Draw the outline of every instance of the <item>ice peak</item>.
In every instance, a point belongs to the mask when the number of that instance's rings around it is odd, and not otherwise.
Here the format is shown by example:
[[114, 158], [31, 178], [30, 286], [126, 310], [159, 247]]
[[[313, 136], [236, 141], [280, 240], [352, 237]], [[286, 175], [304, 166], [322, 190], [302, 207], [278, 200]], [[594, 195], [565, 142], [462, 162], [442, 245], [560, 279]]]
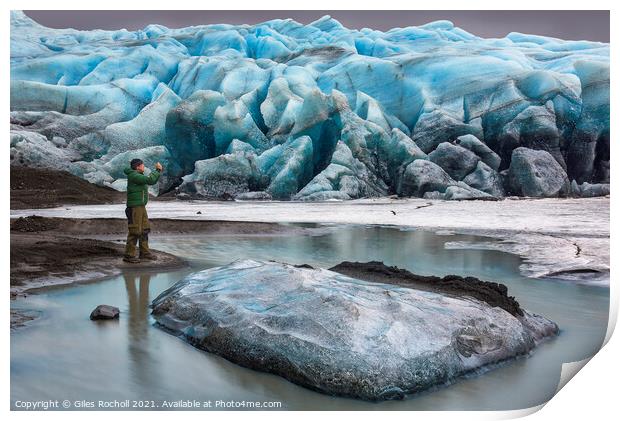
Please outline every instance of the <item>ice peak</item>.
[[323, 31], [328, 32], [333, 30], [344, 29], [344, 26], [337, 20], [333, 18], [329, 15], [325, 15], [320, 18], [309, 24], [309, 26], [314, 26]]
[[454, 23], [449, 20], [437, 20], [420, 26], [421, 28], [433, 30], [450, 30], [454, 28]]
[[11, 27], [30, 26], [40, 26], [39, 24], [29, 17], [21, 10], [11, 10], [10, 21]]

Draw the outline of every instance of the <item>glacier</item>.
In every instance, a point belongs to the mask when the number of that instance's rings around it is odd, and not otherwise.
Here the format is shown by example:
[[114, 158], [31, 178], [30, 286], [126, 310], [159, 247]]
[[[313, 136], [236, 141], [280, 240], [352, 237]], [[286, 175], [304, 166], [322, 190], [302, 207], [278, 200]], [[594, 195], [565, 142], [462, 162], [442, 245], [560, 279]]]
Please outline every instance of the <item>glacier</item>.
[[124, 190], [122, 170], [133, 157], [141, 157], [149, 166], [160, 160], [166, 168], [165, 176], [151, 194], [169, 193], [199, 198], [271, 198], [281, 200], [342, 200], [393, 195], [446, 199], [496, 199], [511, 195], [541, 197], [608, 195], [609, 191], [609, 43], [573, 41], [516, 33], [495, 39], [484, 39], [444, 21], [386, 31], [348, 29], [327, 15], [307, 25], [283, 18], [252, 25], [214, 24], [175, 29], [153, 24], [136, 31], [54, 29], [41, 26], [20, 11], [11, 11], [11, 165], [45, 167], [66, 170], [93, 183]]

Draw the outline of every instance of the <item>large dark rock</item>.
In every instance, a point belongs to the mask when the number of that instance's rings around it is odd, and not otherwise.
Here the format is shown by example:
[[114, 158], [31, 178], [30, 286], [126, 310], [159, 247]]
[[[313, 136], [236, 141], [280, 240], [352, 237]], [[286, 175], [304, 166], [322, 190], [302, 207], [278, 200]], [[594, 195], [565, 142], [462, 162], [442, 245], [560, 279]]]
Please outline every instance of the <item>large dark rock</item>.
[[438, 146], [435, 150], [428, 155], [430, 161], [438, 165], [443, 169], [455, 180], [460, 181], [468, 174], [475, 169], [477, 164], [480, 159], [476, 154], [463, 147], [446, 142], [444, 142]]
[[[399, 399], [409, 394], [451, 381], [456, 377], [481, 367], [530, 352], [541, 339], [557, 333], [557, 325], [543, 317], [531, 314], [507, 295], [504, 286], [477, 282], [469, 288], [467, 278], [445, 277], [440, 283], [452, 293], [361, 280], [328, 270], [279, 263], [244, 260], [192, 274], [165, 291], [152, 302], [153, 314], [159, 326], [185, 339], [198, 348], [214, 353], [243, 366], [279, 375], [293, 382], [320, 392], [369, 400]], [[453, 291], [465, 291], [465, 296], [460, 296]]]
[[482, 161], [479, 161], [475, 170], [468, 175], [463, 180], [463, 182], [476, 189], [491, 195], [497, 198], [500, 198], [504, 196], [503, 182], [501, 176], [494, 170]]
[[455, 140], [455, 144], [469, 150], [481, 158], [481, 160], [491, 168], [496, 171], [499, 169], [501, 162], [501, 158], [485, 144], [473, 135], [464, 135], [459, 137]]
[[553, 103], [549, 100], [545, 106], [530, 106], [522, 111], [509, 123], [504, 127], [498, 139], [498, 150], [502, 159], [508, 164], [513, 150], [519, 147], [525, 147], [538, 150], [544, 150], [548, 152], [553, 156], [563, 169], [566, 169], [565, 161], [560, 148], [560, 137], [556, 122], [556, 118], [553, 108]]
[[183, 182], [178, 189], [178, 193], [185, 193], [195, 197], [224, 199], [252, 191], [257, 184], [257, 177], [254, 162], [255, 156], [251, 154], [232, 153], [220, 155], [214, 158], [198, 161], [195, 162], [195, 171], [191, 174], [187, 175], [183, 177]]
[[419, 159], [414, 161], [406, 167], [397, 190], [401, 196], [410, 196], [421, 197], [428, 192], [438, 192], [443, 193], [449, 185], [454, 185], [455, 181], [440, 167], [434, 163], [426, 160]]
[[459, 182], [455, 185], [449, 186], [446, 190], [443, 196], [443, 199], [450, 200], [472, 200], [476, 199], [485, 200], [498, 200], [497, 198], [486, 193], [476, 189], [462, 182]]
[[522, 196], [537, 197], [552, 197], [565, 196], [569, 191], [569, 182], [566, 172], [549, 152], [540, 150], [535, 150], [521, 147], [514, 150], [512, 154], [511, 162], [508, 173], [508, 181], [511, 194]]
[[481, 127], [463, 121], [450, 113], [443, 110], [435, 110], [421, 115], [414, 128], [412, 136], [413, 141], [420, 147], [423, 152], [429, 153], [435, 149], [442, 143], [451, 141], [459, 136], [467, 134], [482, 135], [482, 131]]

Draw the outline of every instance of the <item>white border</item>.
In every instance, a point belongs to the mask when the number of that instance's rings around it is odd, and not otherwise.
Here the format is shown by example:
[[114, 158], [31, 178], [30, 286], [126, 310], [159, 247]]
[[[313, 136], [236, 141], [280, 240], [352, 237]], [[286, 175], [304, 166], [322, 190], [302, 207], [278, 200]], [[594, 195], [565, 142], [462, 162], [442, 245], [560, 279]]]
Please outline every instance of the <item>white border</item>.
[[[259, 9], [270, 10], [391, 10], [611, 10], [612, 82], [611, 106], [613, 110], [620, 109], [613, 85], [617, 78], [614, 47], [618, 45], [616, 9], [611, 1], [591, 0], [587, 2], [561, 1], [546, 1], [522, 0], [516, 3], [483, 0], [419, 2], [384, 0], [379, 3], [364, 4], [354, 0], [315, 0], [310, 3], [293, 4], [290, 0], [264, 0], [260, 2], [244, 0], [230, 0], [216, 4], [194, 0], [181, 2], [108, 0], [104, 3], [87, 3], [75, 0], [57, 0], [53, 2], [38, 0], [19, 1], [9, 0], [4, 2], [2, 50], [6, 61], [10, 55], [8, 11], [13, 9], [30, 10], [60, 9], [65, 10], [141, 10], [254, 10]], [[399, 418], [429, 419], [508, 419], [532, 414], [531, 419], [543, 420], [556, 418], [564, 420], [607, 419], [617, 417], [618, 401], [615, 376], [620, 372], [618, 335], [610, 336], [618, 315], [618, 289], [612, 275], [610, 319], [610, 326], [607, 337], [608, 343], [587, 365], [586, 369], [579, 372], [574, 380], [569, 382], [544, 408], [532, 408], [528, 410], [496, 412], [415, 412], [403, 411], [377, 414], [371, 411], [353, 414], [318, 412], [296, 412], [293, 416], [303, 419], [351, 416], [370, 419], [381, 415]], [[1, 404], [4, 412], [12, 418], [21, 419], [44, 416], [50, 419], [107, 419], [111, 417], [124, 417], [125, 413], [93, 412], [52, 412], [48, 413], [10, 412], [9, 398], [10, 364], [9, 302], [5, 297], [2, 324], [5, 328], [5, 338], [2, 349], [2, 390], [5, 394]], [[247, 413], [199, 412], [173, 413], [150, 412], [128, 414], [133, 418], [138, 416], [157, 420], [180, 416], [195, 419], [222, 419], [231, 417], [246, 416], [256, 420], [288, 419], [292, 413], [260, 412]], [[5, 215], [9, 216], [9, 194], [8, 147], [1, 148], [5, 165], [0, 166], [3, 191], [1, 196]], [[5, 137], [9, 132], [9, 65], [0, 67], [4, 84], [3, 118]], [[9, 227], [6, 222], [2, 227], [4, 240], [2, 262], [5, 272], [4, 282], [8, 289], [9, 249]], [[611, 224], [611, 251], [617, 250], [616, 244], [618, 228]], [[611, 141], [611, 151], [614, 162], [618, 162], [615, 141]], [[615, 197], [611, 197], [612, 214], [617, 207]], [[617, 186], [618, 178], [612, 170], [612, 185]]]

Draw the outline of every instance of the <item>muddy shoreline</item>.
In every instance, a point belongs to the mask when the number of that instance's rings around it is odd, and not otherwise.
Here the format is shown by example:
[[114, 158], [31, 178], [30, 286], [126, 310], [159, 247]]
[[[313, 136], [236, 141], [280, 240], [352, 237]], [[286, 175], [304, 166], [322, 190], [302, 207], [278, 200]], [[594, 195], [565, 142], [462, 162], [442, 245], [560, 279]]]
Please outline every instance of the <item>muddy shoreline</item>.
[[[10, 275], [11, 295], [12, 299], [29, 291], [47, 287], [95, 280], [119, 274], [123, 270], [131, 269], [160, 271], [177, 269], [187, 265], [183, 257], [153, 250], [158, 257], [158, 261], [150, 261], [133, 264], [124, 263], [122, 259], [124, 252], [124, 241], [127, 231], [127, 222], [122, 219], [107, 218], [89, 219], [67, 218], [52, 218], [29, 216], [10, 220], [11, 268]], [[151, 219], [152, 235], [180, 236], [191, 235], [306, 235], [313, 232], [313, 228], [258, 222], [198, 221], [163, 219]]]
[[[149, 218], [152, 234], [179, 235], [191, 234], [212, 235], [282, 235], [308, 233], [313, 229], [267, 222], [255, 222], [212, 220], [187, 220], [160, 218]], [[114, 235], [127, 235], [127, 219], [113, 218], [65, 218], [29, 216], [11, 219], [11, 233], [43, 232], [56, 235], [98, 238]]]
[[95, 239], [79, 238], [61, 235], [38, 233], [11, 233], [10, 294], [12, 299], [37, 289], [53, 286], [70, 284], [78, 282], [87, 282], [119, 274], [124, 270], [171, 270], [184, 267], [188, 264], [181, 258], [161, 251], [152, 250], [159, 260], [131, 264], [121, 261], [124, 254], [124, 244]]

